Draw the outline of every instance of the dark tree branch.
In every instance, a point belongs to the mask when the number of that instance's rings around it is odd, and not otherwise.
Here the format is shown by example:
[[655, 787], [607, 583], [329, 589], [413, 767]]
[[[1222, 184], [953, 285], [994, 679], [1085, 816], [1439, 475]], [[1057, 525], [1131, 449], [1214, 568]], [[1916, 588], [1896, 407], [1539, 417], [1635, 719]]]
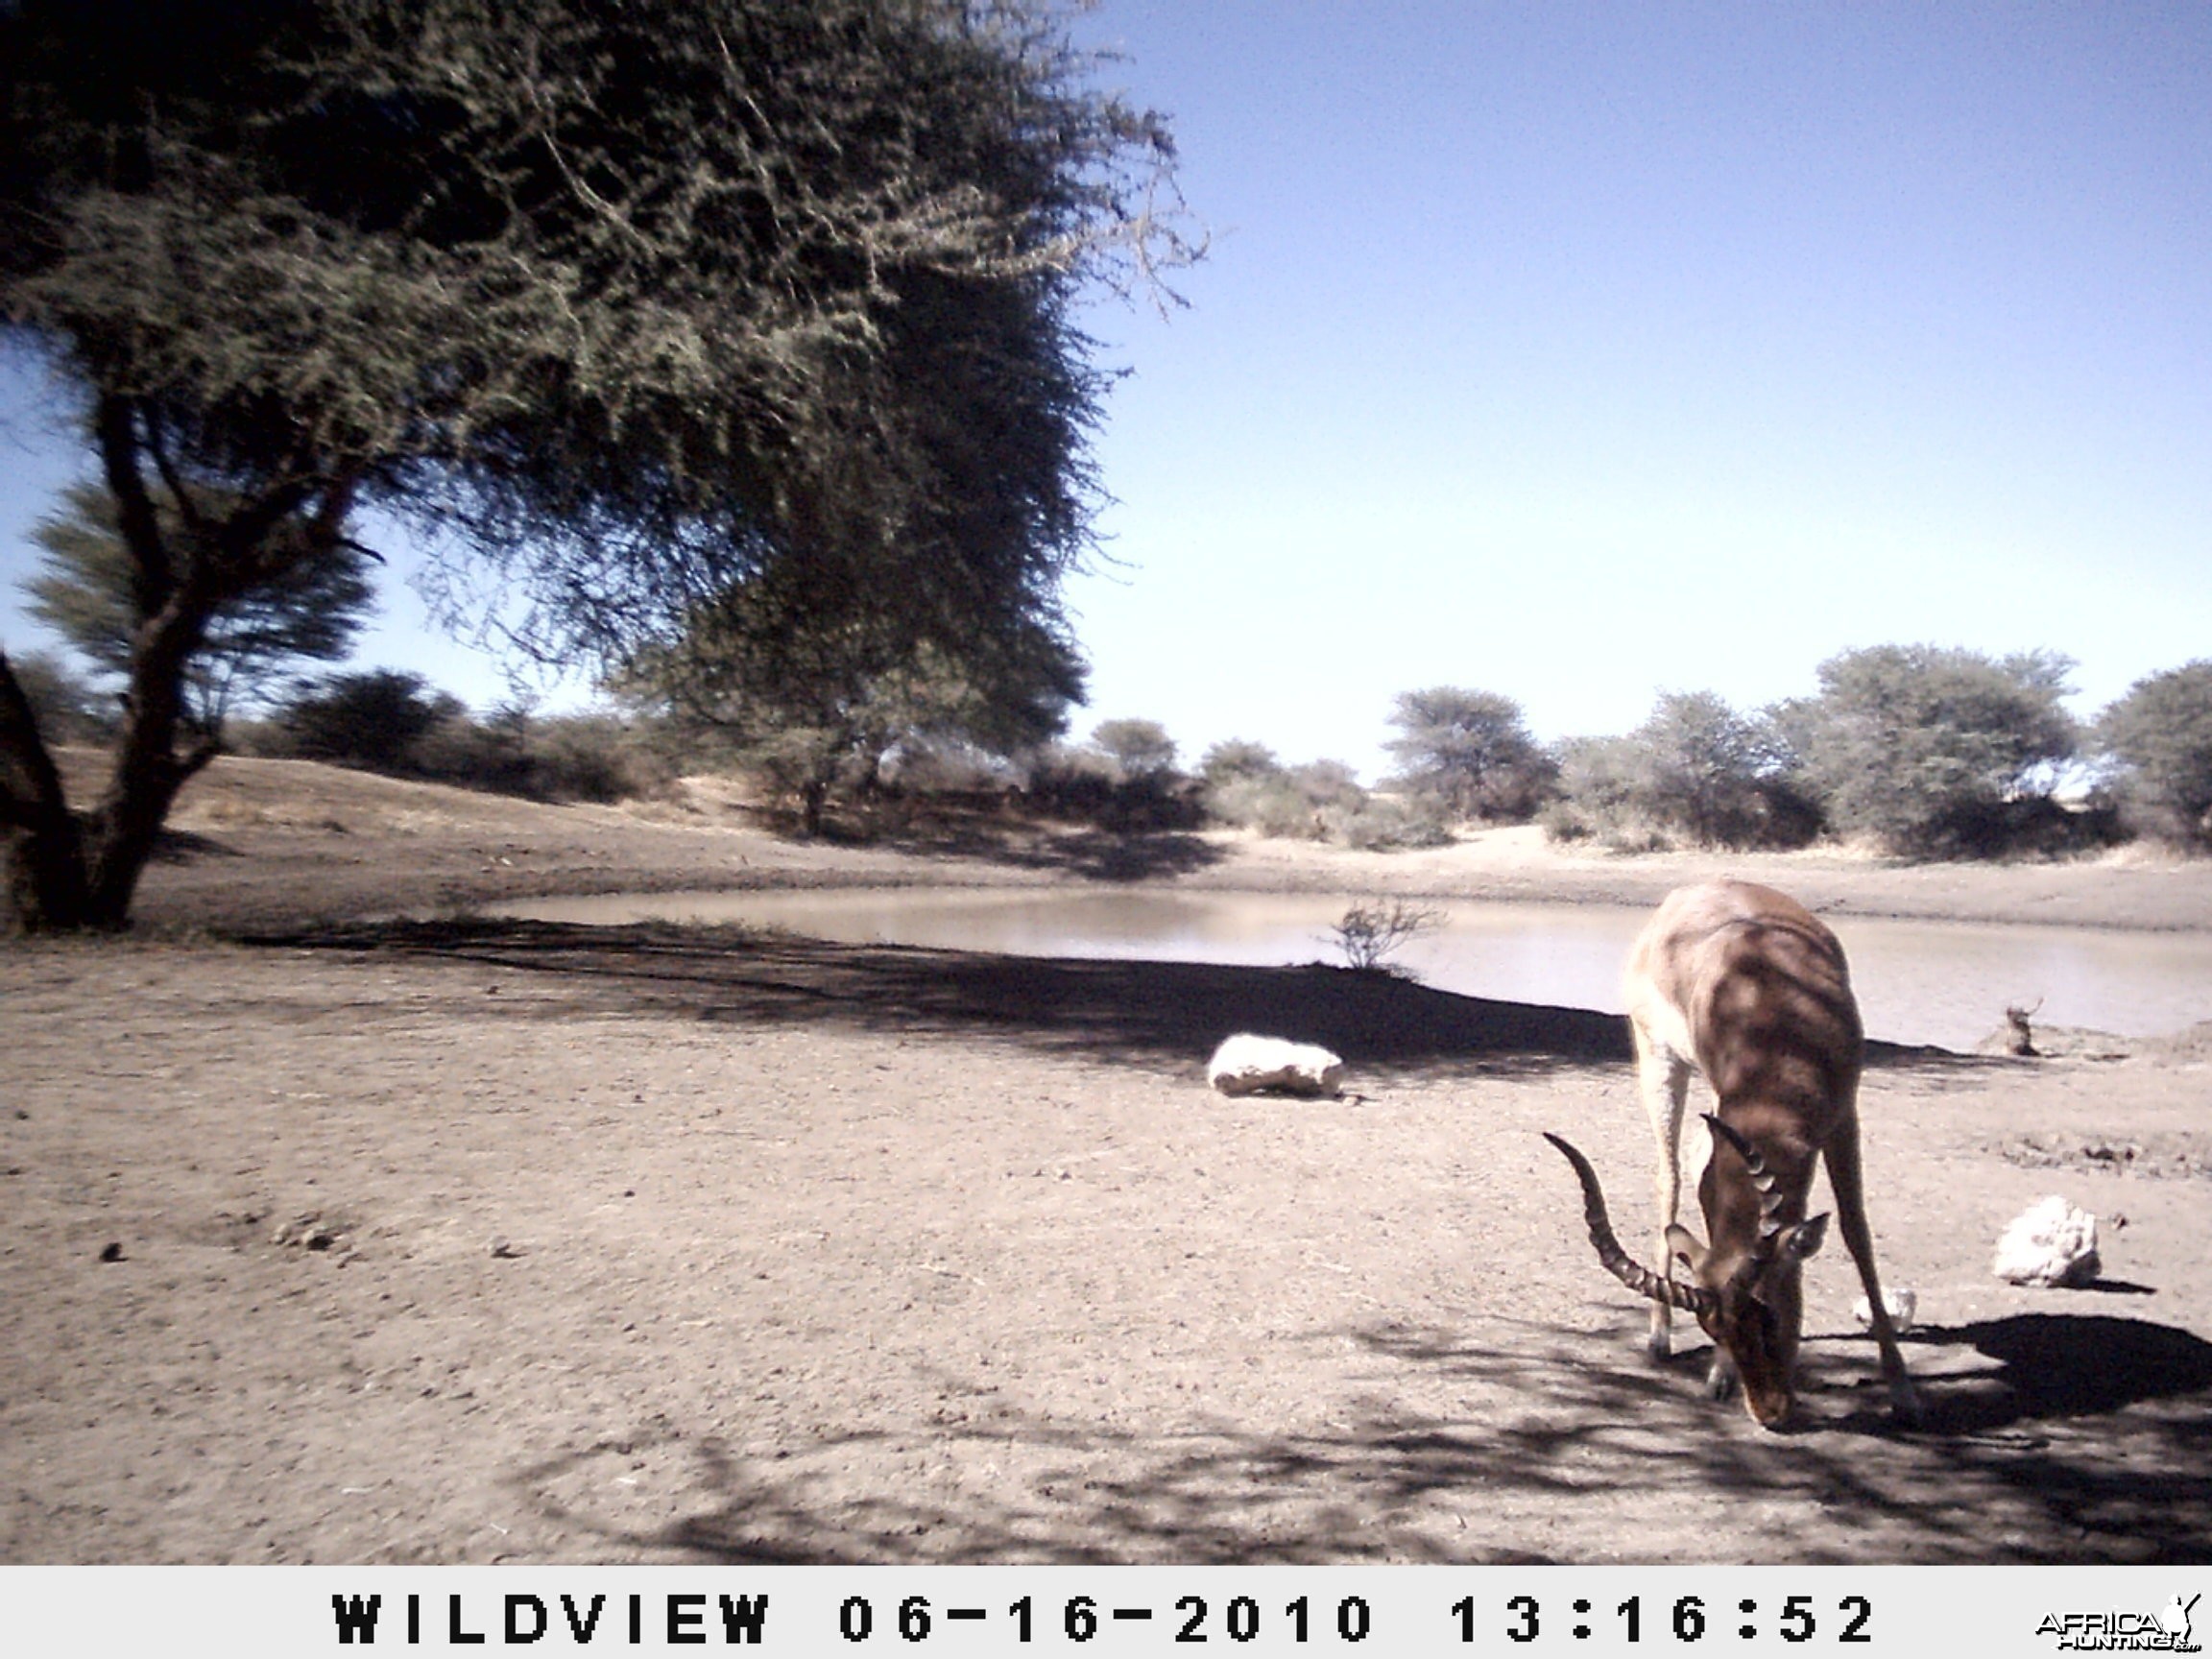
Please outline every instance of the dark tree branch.
[[95, 434], [109, 490], [117, 505], [118, 526], [136, 571], [136, 604], [141, 616], [155, 613], [167, 603], [175, 584], [175, 573], [159, 525], [157, 513], [138, 468], [140, 445], [133, 399], [119, 394], [106, 394], [98, 399], [95, 414]]
[[162, 423], [157, 410], [149, 410], [146, 419], [146, 449], [150, 453], [181, 519], [194, 534], [194, 544], [204, 544], [206, 520], [185, 481], [179, 471], [163, 438]]

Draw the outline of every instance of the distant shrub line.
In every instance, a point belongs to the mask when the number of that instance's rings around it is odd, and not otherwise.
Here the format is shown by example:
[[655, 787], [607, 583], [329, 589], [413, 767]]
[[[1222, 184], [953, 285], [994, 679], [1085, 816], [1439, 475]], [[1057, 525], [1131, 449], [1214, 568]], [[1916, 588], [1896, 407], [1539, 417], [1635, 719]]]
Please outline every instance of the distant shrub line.
[[[1396, 771], [1372, 790], [1341, 760], [1285, 761], [1262, 742], [1216, 742], [1188, 773], [1165, 726], [1147, 719], [1106, 720], [1081, 744], [1046, 742], [1009, 756], [930, 733], [894, 734], [796, 782], [753, 751], [719, 753], [660, 710], [542, 716], [517, 707], [479, 716], [417, 675], [377, 669], [301, 682], [256, 719], [232, 723], [230, 747], [253, 755], [301, 757], [550, 801], [608, 802], [664, 791], [682, 770], [745, 770], [772, 799], [814, 792], [791, 816], [813, 827], [838, 806], [865, 829], [885, 805], [1005, 811], [1124, 831], [1190, 830], [1214, 825], [1367, 851], [1442, 846], [1461, 827], [1537, 822], [1551, 839], [1621, 851], [1798, 849], [1823, 836], [1863, 839], [1894, 855], [1929, 858], [2069, 854], [2143, 837], [2191, 852], [2212, 851], [2212, 660], [2148, 676], [2093, 720], [2078, 722], [2062, 706], [2072, 662], [2046, 651], [1996, 658], [1921, 644], [1847, 651], [1819, 665], [1815, 694], [1744, 713], [1711, 692], [1662, 692], [1646, 721], [1629, 733], [1538, 744], [1510, 697], [1446, 685], [1401, 694], [1389, 716]], [[111, 730], [87, 687], [53, 660], [30, 656], [16, 665], [41, 728], [56, 741], [101, 741]]]
[[673, 780], [677, 768], [651, 725], [606, 714], [538, 715], [521, 707], [508, 707], [480, 717], [415, 673], [373, 669], [307, 682], [262, 719], [234, 723], [230, 737], [237, 752], [264, 757], [307, 759], [549, 802], [609, 803], [658, 793]]

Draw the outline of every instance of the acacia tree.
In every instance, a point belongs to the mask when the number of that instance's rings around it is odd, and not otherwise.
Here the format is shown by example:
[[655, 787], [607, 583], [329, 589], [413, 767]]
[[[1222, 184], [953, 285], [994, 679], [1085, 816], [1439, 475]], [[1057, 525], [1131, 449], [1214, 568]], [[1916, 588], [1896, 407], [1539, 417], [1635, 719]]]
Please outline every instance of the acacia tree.
[[1209, 747], [1198, 763], [1197, 776], [1209, 789], [1217, 789], [1233, 783], [1268, 780], [1281, 776], [1285, 770], [1283, 763], [1270, 747], [1256, 740], [1232, 738], [1217, 741]]
[[1570, 842], [1596, 836], [1624, 839], [1638, 830], [1647, 829], [1641, 788], [1643, 757], [1637, 743], [1625, 736], [1575, 736], [1561, 740], [1552, 753], [1557, 768], [1555, 793], [1543, 808], [1541, 818], [1548, 840]]
[[1773, 716], [1836, 830], [1868, 831], [1895, 852], [1916, 854], [1985, 854], [2003, 846], [2015, 822], [2048, 807], [2059, 767], [2076, 752], [2077, 731], [2062, 703], [2072, 663], [2062, 656], [2037, 651], [1996, 659], [1963, 648], [1886, 645], [1842, 653], [1818, 665], [1819, 695], [1779, 706]]
[[1525, 820], [1536, 810], [1556, 776], [1556, 765], [1528, 733], [1520, 704], [1503, 694], [1448, 685], [1399, 693], [1389, 721], [1402, 734], [1384, 745], [1400, 763], [1399, 781], [1414, 793], [1432, 798], [1456, 818], [1503, 821]]
[[439, 726], [464, 717], [466, 708], [457, 698], [435, 689], [421, 674], [395, 669], [372, 669], [340, 674], [301, 686], [277, 716], [292, 753], [301, 757], [387, 772], [406, 771], [412, 750]]
[[2199, 849], [2212, 846], [2212, 660], [2201, 660], [2140, 679], [2100, 716], [2099, 736], [2120, 765], [2119, 786], [2124, 805], [2154, 834]]
[[1164, 780], [1174, 768], [1178, 747], [1163, 723], [1144, 718], [1119, 717], [1099, 722], [1093, 730], [1087, 746], [1106, 759], [1118, 779], [1129, 781], [1151, 779]]
[[[199, 646], [186, 661], [180, 720], [195, 734], [219, 739], [226, 714], [236, 702], [265, 702], [296, 661], [338, 661], [349, 654], [374, 600], [367, 568], [376, 556], [352, 541], [337, 540], [272, 560], [277, 574], [209, 612]], [[36, 524], [31, 535], [44, 551], [44, 568], [25, 584], [31, 611], [104, 674], [127, 679], [137, 621], [135, 565], [121, 532], [113, 497], [101, 486], [79, 482], [63, 492], [63, 509]], [[159, 526], [168, 545], [183, 549], [194, 527], [172, 513]], [[305, 534], [297, 522], [272, 528], [271, 541]]]
[[1696, 845], [1734, 847], [1802, 845], [1818, 830], [1818, 814], [1791, 777], [1797, 758], [1770, 718], [1741, 714], [1713, 692], [1662, 692], [1646, 721], [1626, 739], [1630, 772], [1630, 809], [1649, 825], [1678, 833]]
[[830, 559], [783, 565], [732, 588], [687, 616], [676, 641], [641, 651], [615, 679], [617, 690], [664, 708], [683, 729], [712, 733], [763, 772], [798, 804], [805, 832], [818, 834], [831, 789], [843, 777], [873, 783], [890, 751], [904, 741], [950, 740], [1003, 755], [1046, 742], [1065, 730], [1068, 709], [1082, 698], [1085, 665], [1052, 612], [1008, 618], [961, 636], [943, 637], [860, 600], [848, 572]]
[[1163, 123], [1100, 92], [1046, 0], [0, 0], [0, 318], [35, 341], [76, 393], [134, 571], [127, 708], [105, 792], [83, 819], [71, 811], [19, 686], [0, 657], [0, 801], [18, 916], [32, 926], [119, 926], [175, 791], [215, 752], [181, 720], [183, 672], [217, 610], [341, 541], [349, 515], [374, 503], [432, 529], [452, 568], [473, 562], [513, 584], [523, 649], [613, 665], [675, 637], [694, 607], [785, 564], [834, 557], [864, 576], [867, 604], [917, 635], [964, 617], [992, 629], [1036, 613], [1087, 544], [1095, 497], [1085, 447], [1103, 384], [1070, 313], [1088, 283], [1139, 284], [1188, 251], [1153, 206], [1173, 159]]

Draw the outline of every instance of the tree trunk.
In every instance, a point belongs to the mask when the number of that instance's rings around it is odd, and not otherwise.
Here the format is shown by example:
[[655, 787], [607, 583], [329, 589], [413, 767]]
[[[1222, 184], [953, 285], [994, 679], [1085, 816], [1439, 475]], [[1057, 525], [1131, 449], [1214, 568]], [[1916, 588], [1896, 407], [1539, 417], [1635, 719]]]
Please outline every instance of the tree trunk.
[[181, 756], [176, 750], [185, 669], [205, 624], [200, 609], [180, 593], [140, 628], [132, 659], [129, 697], [108, 784], [84, 833], [87, 904], [84, 926], [107, 930], [126, 927], [137, 884], [179, 789], [216, 754], [213, 738], [200, 738]]
[[37, 829], [16, 830], [8, 840], [8, 888], [15, 925], [28, 932], [60, 931], [84, 926], [89, 908], [82, 843], [75, 821], [64, 810], [59, 822]]
[[84, 926], [110, 931], [127, 927], [137, 883], [158, 842], [160, 830], [179, 789], [216, 753], [213, 743], [199, 744], [180, 757], [173, 754], [168, 743], [132, 742], [132, 721], [128, 724], [107, 792], [85, 829], [84, 863], [87, 897]]
[[5, 826], [9, 897], [17, 925], [32, 932], [81, 926], [88, 900], [83, 844], [78, 824], [69, 810], [59, 774], [36, 728], [29, 703], [4, 655], [0, 651], [0, 826]]
[[803, 783], [801, 791], [802, 820], [803, 833], [809, 838], [818, 837], [822, 830], [829, 783], [828, 780], [811, 776]]
[[7, 775], [0, 818], [14, 830], [8, 848], [8, 883], [17, 925], [27, 931], [116, 930], [127, 926], [135, 889], [177, 792], [217, 752], [212, 741], [198, 741], [181, 756], [175, 751], [183, 664], [198, 637], [198, 625], [173, 607], [144, 628], [131, 675], [131, 691], [108, 785], [96, 809], [80, 822], [67, 805], [62, 784], [17, 684], [0, 657], [0, 758]]
[[[8, 831], [8, 883], [19, 925], [33, 931], [126, 927], [137, 885], [178, 792], [218, 751], [213, 734], [198, 734], [179, 753], [186, 672], [217, 607], [283, 573], [269, 558], [272, 529], [322, 491], [310, 528], [325, 548], [341, 531], [353, 486], [344, 478], [315, 485], [301, 475], [274, 485], [218, 522], [204, 515], [164, 451], [159, 415], [120, 394], [106, 394], [95, 404], [93, 431], [133, 570], [133, 600], [139, 619], [132, 645], [125, 718], [101, 803], [81, 822], [69, 811], [60, 781], [19, 685], [0, 654], [0, 830]], [[167, 543], [142, 468], [151, 462], [194, 535], [182, 551]]]
[[30, 931], [113, 930], [127, 926], [135, 888], [177, 791], [216, 752], [212, 740], [200, 739], [182, 757], [176, 753], [185, 669], [202, 637], [211, 606], [204, 580], [178, 582], [169, 565], [142, 488], [125, 469], [130, 424], [103, 403], [101, 435], [127, 541], [140, 574], [140, 601], [152, 605], [132, 642], [125, 716], [108, 782], [97, 808], [80, 823], [68, 808], [62, 783], [13, 674], [0, 674], [0, 817], [16, 831], [9, 850], [9, 885], [19, 926]]

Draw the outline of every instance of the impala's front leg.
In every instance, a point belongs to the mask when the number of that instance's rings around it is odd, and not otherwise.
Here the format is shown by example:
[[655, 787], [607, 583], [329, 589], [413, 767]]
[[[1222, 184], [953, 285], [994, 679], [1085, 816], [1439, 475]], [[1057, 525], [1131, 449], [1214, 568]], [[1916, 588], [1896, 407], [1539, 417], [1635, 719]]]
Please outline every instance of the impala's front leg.
[[1856, 1104], [1825, 1147], [1824, 1159], [1837, 1202], [1838, 1218], [1847, 1249], [1857, 1267], [1869, 1308], [1869, 1321], [1898, 1418], [1915, 1426], [1923, 1420], [1922, 1407], [1906, 1368], [1876, 1267], [1870, 1229], [1865, 1215]]
[[[1666, 1278], [1675, 1277], [1669, 1231], [1676, 1222], [1680, 1192], [1679, 1144], [1692, 1064], [1688, 1056], [1677, 1052], [1647, 1029], [1643, 1020], [1631, 1019], [1637, 1056], [1639, 1091], [1658, 1144], [1654, 1186], [1658, 1215], [1658, 1253]], [[1647, 1349], [1654, 1361], [1664, 1361], [1671, 1353], [1671, 1308], [1663, 1298], [1652, 1303]]]

